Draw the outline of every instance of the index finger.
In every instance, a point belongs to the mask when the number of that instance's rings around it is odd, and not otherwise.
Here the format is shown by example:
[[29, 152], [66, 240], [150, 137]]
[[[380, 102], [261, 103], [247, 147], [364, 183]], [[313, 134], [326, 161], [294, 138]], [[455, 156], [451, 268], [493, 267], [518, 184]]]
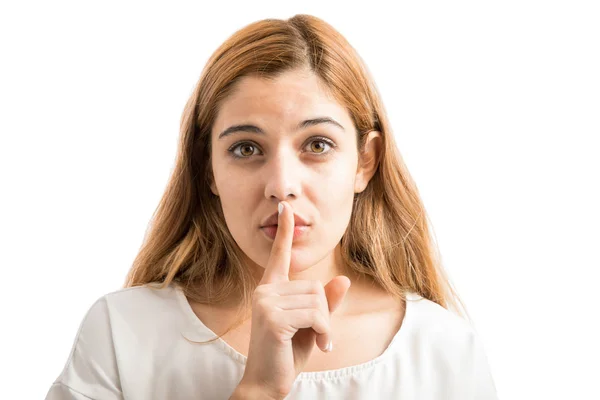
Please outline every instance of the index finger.
[[291, 258], [294, 228], [294, 222], [293, 211], [287, 202], [280, 202], [278, 206], [284, 206], [278, 217], [278, 227], [272, 247], [269, 259], [261, 280], [261, 284], [285, 281], [289, 281], [289, 273]]

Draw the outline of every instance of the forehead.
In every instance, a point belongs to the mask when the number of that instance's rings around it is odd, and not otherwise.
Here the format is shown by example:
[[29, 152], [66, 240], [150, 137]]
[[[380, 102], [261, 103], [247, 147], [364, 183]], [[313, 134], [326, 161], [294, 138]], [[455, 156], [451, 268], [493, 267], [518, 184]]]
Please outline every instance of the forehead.
[[336, 101], [316, 75], [310, 72], [302, 71], [289, 71], [274, 79], [268, 79], [252, 76], [245, 76], [237, 82], [233, 91], [222, 103], [212, 130], [219, 132], [231, 125], [243, 122], [255, 122], [264, 125], [266, 129], [271, 128], [283, 129], [290, 128], [297, 125], [299, 121], [316, 116], [328, 116], [338, 121], [346, 127], [352, 127], [351, 119], [345, 107]]

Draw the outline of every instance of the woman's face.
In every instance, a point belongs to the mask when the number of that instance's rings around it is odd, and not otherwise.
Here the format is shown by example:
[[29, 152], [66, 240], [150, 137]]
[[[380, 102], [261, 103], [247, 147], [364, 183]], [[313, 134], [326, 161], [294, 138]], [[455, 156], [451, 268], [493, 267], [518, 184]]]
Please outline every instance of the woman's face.
[[[355, 127], [347, 110], [327, 95], [320, 85], [317, 76], [309, 72], [297, 70], [286, 72], [274, 81], [248, 76], [241, 79], [236, 85], [236, 89], [222, 104], [212, 129], [212, 165], [214, 181], [210, 188], [220, 199], [228, 228], [239, 247], [252, 262], [261, 267], [266, 267], [273, 241], [261, 228], [265, 219], [277, 212], [278, 203], [284, 199], [290, 204], [296, 215], [304, 219], [308, 226], [303, 234], [293, 240], [290, 273], [299, 273], [321, 263], [330, 264], [334, 251], [349, 224], [355, 192], [362, 191], [367, 183], [356, 181], [358, 157]], [[332, 122], [320, 123], [302, 123], [317, 118], [328, 118]], [[254, 126], [240, 129], [229, 129], [241, 125]]]

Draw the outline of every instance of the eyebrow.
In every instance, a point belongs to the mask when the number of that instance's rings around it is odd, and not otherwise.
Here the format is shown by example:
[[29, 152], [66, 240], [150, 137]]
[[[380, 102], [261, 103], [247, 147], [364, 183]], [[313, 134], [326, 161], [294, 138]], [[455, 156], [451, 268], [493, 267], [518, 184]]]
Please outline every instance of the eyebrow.
[[[240, 125], [235, 125], [228, 128], [223, 131], [217, 138], [220, 139], [235, 133], [244, 132], [254, 133], [259, 134], [266, 134], [263, 130], [256, 126], [248, 124], [244, 124]], [[342, 125], [333, 119], [329, 117], [319, 117], [311, 119], [305, 120], [298, 124], [295, 130], [303, 129], [312, 126], [320, 124], [330, 124], [338, 127], [344, 131], [344, 129]]]

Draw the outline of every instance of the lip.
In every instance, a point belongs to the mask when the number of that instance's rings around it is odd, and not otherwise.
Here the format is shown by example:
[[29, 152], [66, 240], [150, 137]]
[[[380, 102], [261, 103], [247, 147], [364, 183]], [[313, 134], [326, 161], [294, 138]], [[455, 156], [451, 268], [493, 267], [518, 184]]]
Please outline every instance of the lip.
[[[278, 212], [276, 212], [272, 214], [266, 219], [261, 223], [261, 228], [273, 226], [276, 226], [278, 223]], [[303, 218], [299, 215], [295, 213], [294, 214], [294, 225], [297, 226], [310, 226], [310, 224]]]
[[[276, 225], [261, 227], [261, 230], [266, 237], [272, 240], [274, 240], [277, 232], [278, 226]], [[305, 235], [310, 228], [310, 225], [299, 225], [294, 227], [293, 240], [295, 240]]]

